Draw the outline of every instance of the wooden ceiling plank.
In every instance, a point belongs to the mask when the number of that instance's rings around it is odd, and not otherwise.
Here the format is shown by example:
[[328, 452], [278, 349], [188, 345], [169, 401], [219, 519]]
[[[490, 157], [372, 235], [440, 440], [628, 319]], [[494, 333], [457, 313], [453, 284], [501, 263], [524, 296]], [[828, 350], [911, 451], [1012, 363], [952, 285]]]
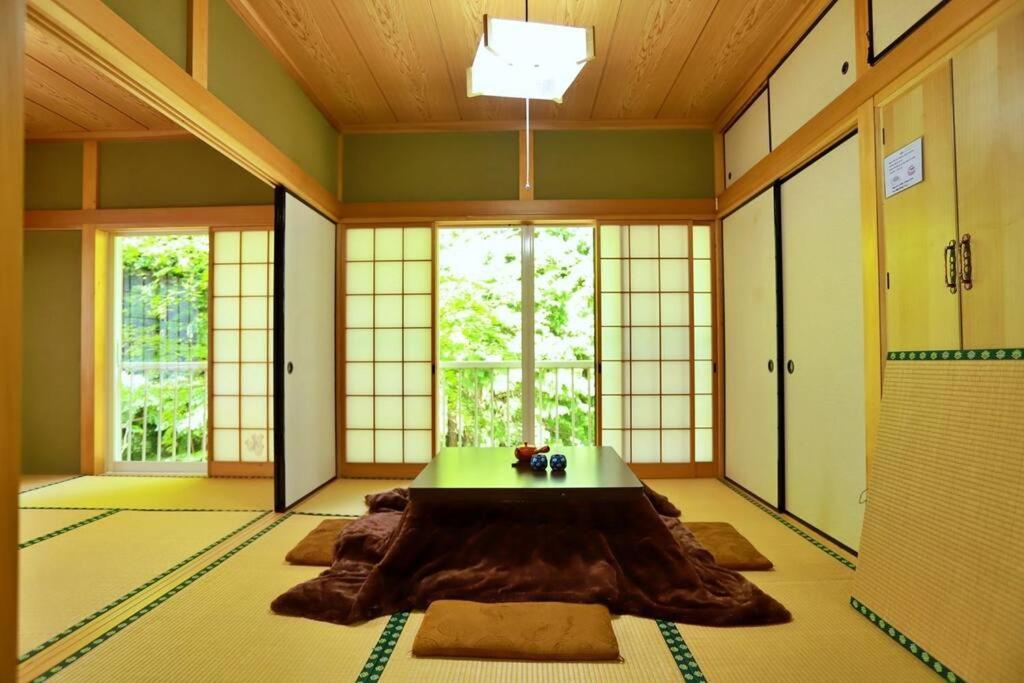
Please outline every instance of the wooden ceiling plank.
[[707, 25], [658, 114], [670, 117], [695, 117], [712, 118], [720, 112], [789, 26], [808, 4], [808, 0], [720, 0]]
[[25, 96], [81, 126], [90, 130], [122, 130], [143, 129], [143, 125], [121, 112], [33, 58], [27, 57], [25, 63]]
[[593, 113], [594, 118], [653, 118], [676, 79], [681, 65], [690, 53], [699, 35], [699, 27], [704, 27], [716, 4], [716, 0], [651, 0], [647, 2], [626, 2], [622, 4], [615, 33], [608, 51], [608, 57]]
[[330, 0], [230, 0], [236, 8], [247, 6], [263, 25], [265, 33], [261, 37], [266, 44], [268, 34], [280, 48], [271, 50], [281, 59], [281, 52], [294, 65], [289, 71], [299, 75], [297, 79], [330, 113], [329, 119], [338, 127], [341, 123], [394, 121], [395, 117], [345, 26]]
[[524, 105], [521, 99], [479, 96], [471, 98], [467, 96], [466, 69], [471, 66], [483, 29], [483, 18], [485, 14], [502, 18], [523, 19], [524, 6], [522, 0], [430, 0], [439, 35], [442, 36], [442, 45], [462, 120], [506, 120], [524, 117]]
[[388, 0], [364, 0], [363, 2], [336, 4], [339, 14], [398, 120], [403, 122], [449, 120], [460, 117], [445, 57], [430, 5], [426, 2], [398, 3]]
[[626, 0], [542, 0], [531, 5], [531, 20], [573, 26], [594, 27], [595, 59], [588, 63], [566, 93], [561, 104], [552, 102], [539, 102], [535, 112], [538, 118], [549, 118], [567, 120], [577, 120], [590, 118], [592, 113], [611, 45], [620, 8]]
[[31, 138], [46, 135], [86, 132], [84, 128], [37, 103], [27, 98], [24, 103], [25, 112], [25, 130], [26, 138]]
[[170, 130], [176, 127], [170, 120], [144, 104], [127, 92], [117, 84], [102, 76], [93, 69], [67, 44], [30, 21], [26, 28], [26, 53], [32, 58], [88, 92], [111, 107], [122, 112], [146, 128], [158, 130]]

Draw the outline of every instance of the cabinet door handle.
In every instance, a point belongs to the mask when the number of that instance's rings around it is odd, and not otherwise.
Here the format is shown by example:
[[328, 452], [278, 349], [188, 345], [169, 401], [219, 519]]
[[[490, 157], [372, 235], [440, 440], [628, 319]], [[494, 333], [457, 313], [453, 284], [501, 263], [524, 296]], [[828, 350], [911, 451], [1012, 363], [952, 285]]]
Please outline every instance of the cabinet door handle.
[[793, 360], [789, 360], [787, 364], [787, 370], [789, 374], [793, 374], [795, 370], [795, 365]]
[[950, 292], [955, 294], [957, 291], [957, 274], [956, 251], [956, 240], [951, 240], [944, 249], [944, 271], [945, 285]]
[[770, 359], [768, 362], [768, 370], [771, 374], [774, 370], [774, 361]]
[[965, 234], [961, 237], [960, 244], [960, 254], [961, 258], [960, 279], [962, 286], [965, 291], [973, 289], [973, 269], [971, 243], [971, 238], [970, 234]]

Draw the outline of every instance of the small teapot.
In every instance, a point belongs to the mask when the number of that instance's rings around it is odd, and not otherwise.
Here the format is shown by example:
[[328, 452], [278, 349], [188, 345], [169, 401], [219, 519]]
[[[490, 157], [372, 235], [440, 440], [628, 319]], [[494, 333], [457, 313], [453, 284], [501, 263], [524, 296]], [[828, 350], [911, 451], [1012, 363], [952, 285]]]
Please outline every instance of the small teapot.
[[545, 445], [540, 447], [531, 445], [524, 441], [521, 445], [515, 448], [515, 456], [520, 463], [529, 463], [533, 455], [546, 453], [550, 451], [550, 446]]

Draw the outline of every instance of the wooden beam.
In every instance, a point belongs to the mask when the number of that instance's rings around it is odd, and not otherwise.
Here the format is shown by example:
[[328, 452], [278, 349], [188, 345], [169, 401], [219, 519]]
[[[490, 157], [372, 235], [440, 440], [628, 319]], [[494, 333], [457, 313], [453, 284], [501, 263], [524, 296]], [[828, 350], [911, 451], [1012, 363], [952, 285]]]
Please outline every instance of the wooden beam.
[[274, 478], [274, 462], [232, 462], [210, 461], [208, 465], [208, 477], [234, 477], [257, 478]]
[[205, 88], [208, 86], [209, 40], [209, 0], [189, 0], [188, 66], [188, 70], [193, 79]]
[[162, 229], [171, 228], [268, 226], [274, 223], [273, 205], [249, 205], [244, 206], [182, 207], [123, 209], [65, 210], [40, 210], [24, 212], [24, 228], [32, 230], [56, 230], [81, 229], [88, 224], [110, 230], [129, 228], [147, 228]]
[[881, 307], [884, 294], [880, 264], [882, 260], [880, 249], [878, 209], [878, 192], [875, 109], [873, 100], [868, 100], [858, 110], [857, 119], [860, 172], [861, 244], [863, 271], [862, 281], [864, 304], [864, 335], [865, 365], [864, 369], [866, 442], [867, 446], [866, 461], [869, 472], [871, 466], [878, 426], [882, 388], [882, 368], [885, 350], [882, 339]]
[[535, 149], [533, 142], [533, 135], [532, 130], [529, 134], [524, 130], [520, 130], [518, 134], [519, 148], [518, 168], [519, 172], [519, 201], [532, 201], [534, 197], [534, 160], [533, 153]]
[[579, 219], [584, 220], [603, 219], [673, 219], [686, 218], [698, 220], [712, 220], [716, 215], [714, 198], [703, 199], [625, 200], [500, 200], [466, 201], [390, 202], [343, 203], [341, 224], [407, 221], [423, 222], [490, 219]]
[[332, 218], [340, 216], [340, 204], [334, 195], [334, 188], [325, 188], [246, 121], [206, 89], [108, 7], [102, 0], [30, 0], [28, 11], [30, 19], [68, 43], [99, 72], [121, 84], [125, 89], [268, 184], [283, 184], [315, 208]]
[[43, 132], [26, 134], [26, 140], [32, 142], [71, 141], [144, 140], [193, 139], [193, 135], [183, 129], [155, 130], [146, 129], [147, 130], [116, 131], [87, 131]]
[[93, 210], [98, 208], [99, 172], [99, 150], [97, 141], [86, 141], [83, 145], [82, 204], [82, 210]]
[[897, 45], [868, 72], [736, 181], [719, 196], [719, 212], [723, 216], [779, 178], [791, 172], [807, 161], [829, 144], [856, 127], [859, 107], [874, 96], [877, 102], [882, 94], [904, 85], [1018, 4], [1021, 0], [950, 0], [930, 20]]
[[339, 202], [343, 201], [344, 193], [344, 165], [343, 160], [344, 138], [343, 134], [338, 133], [337, 140], [337, 198]]
[[4, 179], [0, 186], [0, 318], [3, 322], [3, 332], [0, 336], [0, 475], [0, 681], [14, 681], [19, 650], [17, 620], [18, 590], [18, 488], [21, 458], [23, 237], [21, 218], [23, 212], [24, 166], [24, 110], [23, 85], [25, 42], [25, 0], [4, 0], [0, 5], [0, 33], [4, 38], [0, 43], [0, 176]]
[[[372, 133], [445, 132], [476, 131], [516, 131], [525, 129], [525, 119], [513, 119], [511, 120], [472, 120], [350, 124], [342, 124], [341, 131], [347, 134]], [[714, 121], [703, 119], [658, 118], [652, 119], [611, 119], [593, 120], [535, 119], [531, 118], [531, 129], [540, 130], [586, 130], [605, 129], [613, 130], [632, 129], [669, 129], [710, 128], [714, 126]]]

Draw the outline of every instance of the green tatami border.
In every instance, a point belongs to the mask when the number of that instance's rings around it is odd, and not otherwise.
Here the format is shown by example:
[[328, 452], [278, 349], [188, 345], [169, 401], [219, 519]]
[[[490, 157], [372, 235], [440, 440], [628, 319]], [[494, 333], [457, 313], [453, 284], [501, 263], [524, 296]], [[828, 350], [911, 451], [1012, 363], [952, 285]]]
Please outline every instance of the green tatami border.
[[[18, 662], [22, 663], [37, 655], [66, 637], [79, 630], [94, 620], [143, 591], [162, 579], [229, 538], [247, 528], [266, 516], [270, 512], [264, 511], [262, 513], [230, 532], [184, 559], [98, 610], [89, 615], [18, 657]], [[63, 664], [69, 660], [74, 661], [81, 651], [64, 660]], [[44, 680], [55, 673], [51, 671], [37, 680]], [[87, 646], [81, 650], [89, 651], [91, 647]]]
[[887, 360], [894, 361], [956, 361], [969, 360], [974, 361], [997, 360], [1024, 360], [1024, 348], [994, 348], [992, 349], [948, 350], [900, 351], [890, 351], [887, 356]]
[[754, 505], [804, 539], [843, 565], [852, 570], [856, 570], [856, 565], [851, 561], [815, 538], [805, 531], [789, 521], [775, 511], [769, 508], [733, 482], [726, 480], [722, 480], [723, 484], [746, 500]]
[[850, 605], [869, 620], [883, 632], [949, 683], [966, 683], [964, 679], [951, 670], [918, 644], [857, 599], [851, 595]]
[[48, 487], [65, 483], [85, 476], [80, 474], [76, 475], [68, 475], [68, 478], [44, 484], [31, 488], [19, 491], [19, 496]]
[[379, 680], [392, 654], [411, 612], [406, 611], [392, 614], [385, 625], [379, 638], [367, 659], [363, 668], [356, 678], [356, 683], [374, 682]]
[[656, 622], [660, 632], [684, 680], [689, 681], [707, 681], [694, 655], [686, 643], [676, 624], [670, 621], [658, 619]]
[[19, 506], [19, 510], [79, 510], [88, 511], [93, 510], [102, 511], [106, 510], [111, 511], [136, 512], [254, 512], [271, 512], [266, 508], [241, 509], [227, 508], [143, 508], [76, 506]]
[[112, 515], [120, 511], [117, 509], [110, 509], [99, 514], [71, 524], [59, 529], [47, 533], [19, 544], [19, 550], [29, 547], [82, 527], [91, 523]]

